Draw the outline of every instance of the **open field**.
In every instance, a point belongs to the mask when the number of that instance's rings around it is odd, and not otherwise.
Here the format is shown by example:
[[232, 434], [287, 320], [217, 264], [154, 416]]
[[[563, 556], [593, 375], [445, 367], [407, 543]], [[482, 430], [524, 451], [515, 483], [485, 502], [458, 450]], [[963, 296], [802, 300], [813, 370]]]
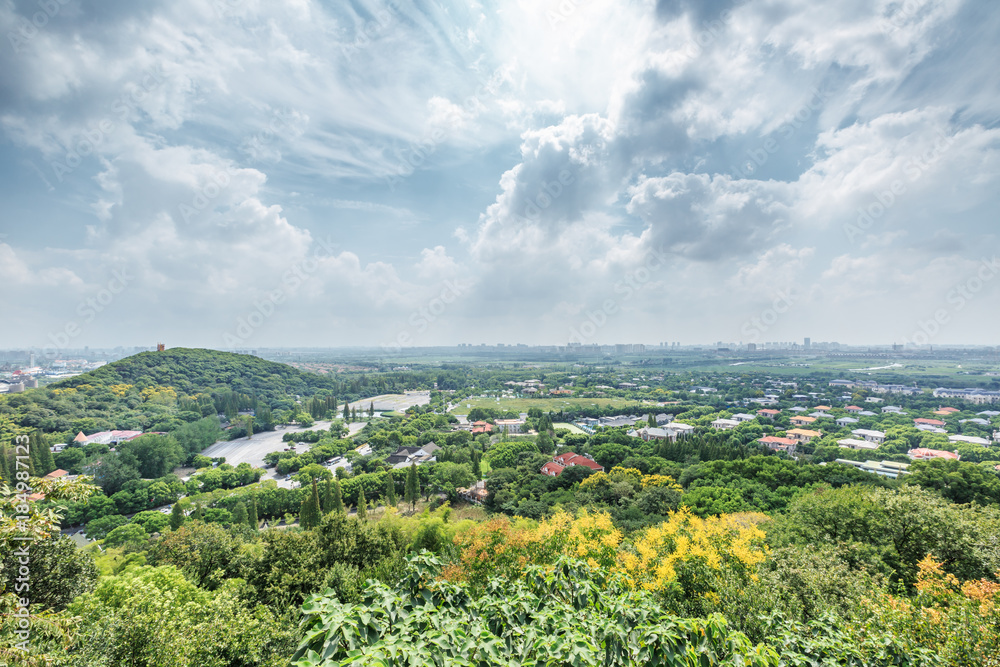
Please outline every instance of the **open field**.
[[393, 411], [402, 412], [415, 405], [420, 406], [428, 404], [430, 400], [430, 391], [411, 391], [400, 394], [387, 394], [363, 399], [349, 404], [351, 408], [355, 408], [359, 411], [367, 411], [373, 403], [375, 411], [386, 412]]
[[529, 408], [538, 408], [546, 412], [551, 411], [558, 411], [569, 407], [590, 406], [604, 407], [608, 406], [621, 407], [636, 405], [636, 400], [617, 398], [540, 398], [536, 399], [522, 398], [480, 398], [476, 397], [462, 400], [449, 411], [454, 415], [468, 415], [471, 409], [476, 407], [500, 409], [511, 411], [518, 413], [527, 412]]
[[585, 432], [574, 424], [563, 422], [553, 423], [553, 428], [556, 429], [564, 428], [575, 434], [585, 434]]

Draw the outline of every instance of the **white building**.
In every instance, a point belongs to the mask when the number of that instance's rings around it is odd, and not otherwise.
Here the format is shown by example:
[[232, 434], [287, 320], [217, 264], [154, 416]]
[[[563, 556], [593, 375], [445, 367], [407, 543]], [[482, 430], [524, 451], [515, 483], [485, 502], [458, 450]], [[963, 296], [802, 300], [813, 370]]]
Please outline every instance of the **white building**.
[[852, 434], [860, 437], [869, 442], [872, 442], [877, 444], [881, 444], [885, 441], [886, 434], [883, 432], [875, 430], [863, 429], [854, 429]]
[[961, 442], [985, 446], [989, 446], [991, 443], [987, 439], [978, 437], [961, 435], [951, 435], [948, 439], [952, 442]]
[[728, 430], [736, 427], [740, 422], [734, 419], [719, 418], [719, 419], [714, 420], [711, 424], [712, 427], [720, 430]]

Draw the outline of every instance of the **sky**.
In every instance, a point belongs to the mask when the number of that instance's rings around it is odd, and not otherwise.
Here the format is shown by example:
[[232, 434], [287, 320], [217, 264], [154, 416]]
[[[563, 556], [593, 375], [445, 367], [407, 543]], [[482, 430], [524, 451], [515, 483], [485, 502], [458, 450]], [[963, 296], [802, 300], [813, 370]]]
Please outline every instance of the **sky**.
[[0, 348], [28, 347], [57, 355], [62, 349], [156, 344], [218, 348], [378, 346], [390, 351], [415, 345], [709, 342], [830, 341], [852, 344], [996, 344], [1000, 309], [1000, 76], [1000, 10], [988, 0], [658, 0], [358, 1], [156, 0], [3, 0], [0, 4], [0, 247]]

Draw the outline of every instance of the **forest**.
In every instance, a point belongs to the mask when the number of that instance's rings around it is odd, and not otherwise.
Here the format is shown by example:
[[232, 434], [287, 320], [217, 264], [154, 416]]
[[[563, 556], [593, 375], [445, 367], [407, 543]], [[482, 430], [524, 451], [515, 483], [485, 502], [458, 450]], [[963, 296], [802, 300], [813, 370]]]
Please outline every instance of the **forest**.
[[[431, 404], [381, 416], [339, 412], [353, 384], [371, 386], [352, 377], [316, 380], [311, 394], [264, 393], [260, 360], [220, 353], [218, 366], [201, 365], [188, 385], [147, 361], [45, 388], [1, 400], [9, 455], [0, 474], [0, 607], [0, 665], [575, 665], [1000, 665], [1000, 478], [989, 446], [979, 459], [911, 461], [907, 473], [892, 480], [834, 460], [829, 451], [843, 431], [825, 422], [823, 437], [793, 456], [772, 451], [756, 440], [787, 428], [787, 405], [834, 403], [829, 393], [781, 402], [782, 416], [719, 431], [707, 424], [744, 408], [714, 396], [635, 404], [644, 422], [664, 410], [696, 431], [676, 440], [642, 440], [632, 426], [598, 427], [591, 434], [564, 427], [574, 415], [532, 408], [523, 414], [524, 433], [473, 433], [446, 409], [460, 390], [436, 388], [437, 376], [497, 386], [542, 375], [537, 369], [424, 369], [392, 386], [429, 387]], [[293, 482], [279, 486], [265, 469], [213, 460], [199, 454], [241, 410], [238, 395], [301, 419], [329, 419], [331, 425], [266, 456], [266, 465]], [[73, 402], [75, 419], [107, 420], [119, 411], [179, 418], [180, 426], [109, 447], [100, 444], [47, 452], [55, 434], [22, 418], [52, 400]], [[907, 447], [940, 441], [942, 435], [918, 431], [893, 415], [869, 423], [887, 429], [887, 441], [869, 456], [906, 458]], [[541, 466], [567, 451], [591, 457], [599, 469], [575, 465], [552, 477]], [[914, 395], [896, 400], [914, 417], [929, 414], [941, 402]], [[232, 386], [211, 380], [230, 365], [247, 360], [246, 377]], [[959, 403], [944, 421], [957, 431], [979, 412]], [[399, 451], [432, 448], [433, 462], [396, 464]], [[466, 491], [480, 481], [486, 490], [481, 504], [468, 502]], [[131, 383], [114, 402], [100, 403], [103, 390]], [[501, 408], [473, 415], [488, 420], [520, 416]], [[70, 474], [53, 480], [43, 473], [59, 461]], [[172, 401], [161, 398], [167, 386], [181, 388]], [[85, 544], [67, 534], [83, 526]], [[347, 423], [356, 419], [365, 423], [348, 434]], [[663, 386], [684, 380], [664, 373]], [[171, 368], [178, 357], [160, 357]]]

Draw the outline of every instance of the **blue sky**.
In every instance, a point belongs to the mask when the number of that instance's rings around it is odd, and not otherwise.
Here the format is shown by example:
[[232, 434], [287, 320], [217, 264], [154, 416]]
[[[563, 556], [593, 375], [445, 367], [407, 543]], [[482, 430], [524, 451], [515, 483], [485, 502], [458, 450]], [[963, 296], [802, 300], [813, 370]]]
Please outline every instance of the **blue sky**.
[[1000, 163], [1000, 11], [983, 0], [847, 0], [836, 4], [790, 0], [615, 2], [592, 0], [477, 2], [353, 2], [197, 0], [146, 3], [7, 0], [0, 10], [0, 194], [3, 198], [0, 261], [5, 328], [0, 347], [52, 348], [149, 344], [227, 347], [601, 342], [838, 340], [849, 343], [995, 344], [1000, 283], [996, 261]]

